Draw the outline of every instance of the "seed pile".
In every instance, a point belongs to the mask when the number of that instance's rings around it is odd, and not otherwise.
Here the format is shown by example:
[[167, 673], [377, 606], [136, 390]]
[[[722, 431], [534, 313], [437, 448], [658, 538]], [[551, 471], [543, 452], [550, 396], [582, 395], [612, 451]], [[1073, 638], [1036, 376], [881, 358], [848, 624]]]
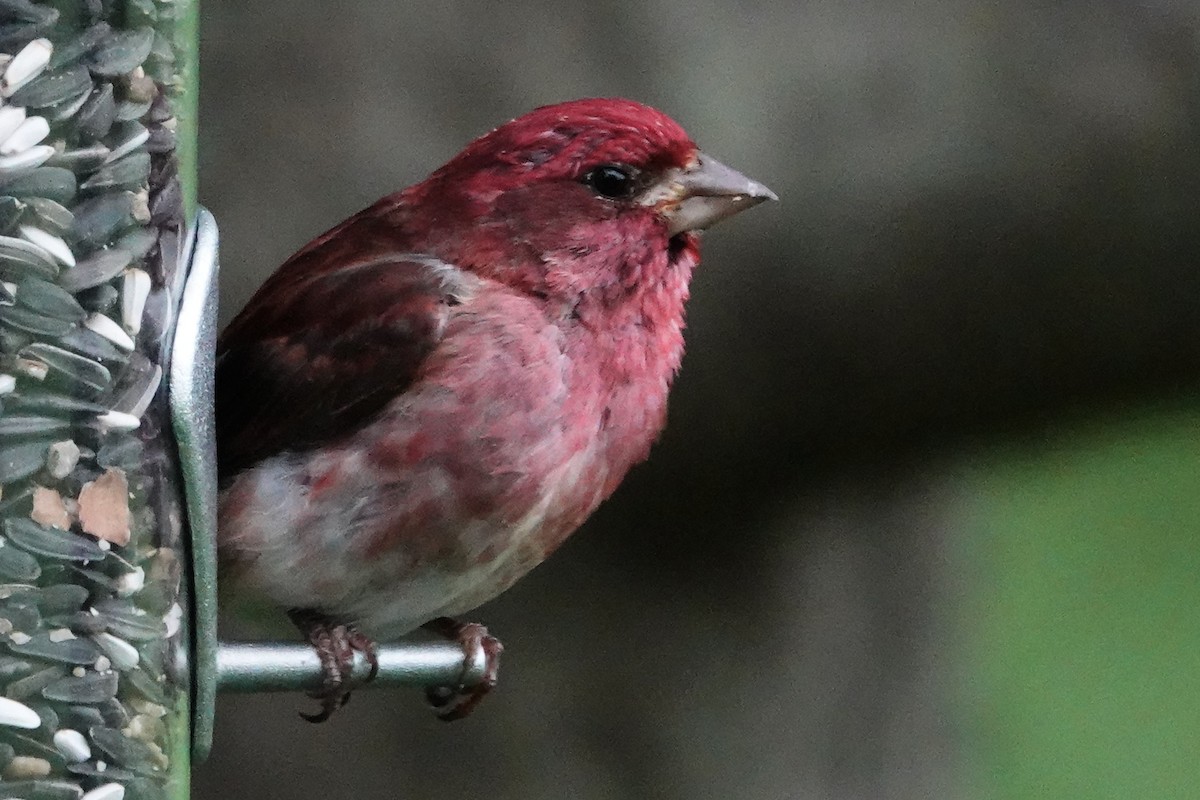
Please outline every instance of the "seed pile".
[[176, 267], [183, 211], [175, 158], [174, 92], [179, 82], [171, 37], [187, 0], [0, 0], [0, 800], [137, 800], [162, 798], [172, 745], [171, 715], [186, 692], [186, 676], [174, 672], [181, 623], [181, 514], [163, 383], [179, 277]]

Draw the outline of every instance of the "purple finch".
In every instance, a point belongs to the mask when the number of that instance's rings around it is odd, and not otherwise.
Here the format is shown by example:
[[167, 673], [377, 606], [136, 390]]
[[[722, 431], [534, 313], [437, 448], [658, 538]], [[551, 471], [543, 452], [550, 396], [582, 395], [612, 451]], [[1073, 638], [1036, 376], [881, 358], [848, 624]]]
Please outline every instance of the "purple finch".
[[[668, 391], [683, 354], [684, 309], [690, 277], [699, 260], [698, 231], [776, 195], [699, 151], [680, 125], [659, 111], [622, 99], [587, 99], [540, 108], [479, 138], [426, 180], [377, 202], [306, 245], [273, 274], [221, 336], [218, 347], [217, 414], [221, 490], [219, 544], [228, 577], [286, 609], [322, 655], [327, 677], [321, 719], [344, 701], [354, 648], [373, 654], [373, 641], [428, 625], [488, 653], [493, 681], [498, 645], [482, 627], [449, 620], [498, 595], [548, 556], [616, 489], [630, 467], [646, 458], [665, 421]], [[443, 716], [462, 716], [479, 697], [449, 703]]]

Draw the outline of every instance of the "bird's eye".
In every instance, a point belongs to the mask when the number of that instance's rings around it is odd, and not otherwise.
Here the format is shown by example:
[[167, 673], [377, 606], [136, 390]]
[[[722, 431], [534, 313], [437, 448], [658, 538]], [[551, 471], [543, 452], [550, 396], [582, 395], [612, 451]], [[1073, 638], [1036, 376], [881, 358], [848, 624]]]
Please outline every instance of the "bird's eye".
[[635, 171], [630, 167], [619, 165], [604, 165], [591, 170], [584, 177], [584, 183], [591, 187], [602, 196], [614, 199], [621, 199], [630, 197], [636, 189]]

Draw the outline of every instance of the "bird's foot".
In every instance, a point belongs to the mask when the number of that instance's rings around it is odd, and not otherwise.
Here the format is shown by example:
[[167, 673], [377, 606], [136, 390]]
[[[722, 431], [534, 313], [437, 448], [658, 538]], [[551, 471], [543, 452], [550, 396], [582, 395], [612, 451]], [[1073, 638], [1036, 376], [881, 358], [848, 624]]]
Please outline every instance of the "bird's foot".
[[[485, 626], [475, 623], [461, 623], [446, 617], [440, 617], [421, 626], [426, 630], [459, 643], [463, 651], [464, 660], [459, 682], [456, 686], [432, 687], [426, 690], [426, 698], [442, 721], [452, 721], [467, 717], [497, 683], [499, 659], [504, 647], [499, 640], [489, 634]], [[466, 687], [466, 678], [480, 657], [481, 653], [486, 666], [481, 681], [470, 687]]]
[[[312, 723], [323, 722], [348, 702], [353, 689], [374, 679], [378, 671], [377, 644], [357, 629], [354, 625], [336, 622], [320, 612], [308, 609], [291, 609], [288, 616], [313, 647], [321, 662], [323, 674], [323, 686], [308, 694], [321, 702], [321, 710], [313, 714], [301, 713], [301, 717]], [[363, 653], [370, 667], [370, 673], [360, 682], [353, 681], [354, 655], [355, 651]]]

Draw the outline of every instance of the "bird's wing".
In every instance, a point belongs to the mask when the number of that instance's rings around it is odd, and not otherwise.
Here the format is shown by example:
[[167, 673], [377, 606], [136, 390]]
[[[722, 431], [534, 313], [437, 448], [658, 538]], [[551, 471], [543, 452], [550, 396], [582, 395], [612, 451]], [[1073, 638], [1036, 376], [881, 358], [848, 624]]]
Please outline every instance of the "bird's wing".
[[321, 270], [288, 269], [305, 265], [289, 263], [267, 283], [221, 336], [217, 347], [216, 402], [219, 471], [222, 481], [264, 458], [286, 450], [303, 450], [358, 428], [412, 382], [423, 361], [443, 335], [451, 309], [469, 292], [462, 272], [431, 257], [409, 253], [376, 254], [331, 267], [325, 259]]

